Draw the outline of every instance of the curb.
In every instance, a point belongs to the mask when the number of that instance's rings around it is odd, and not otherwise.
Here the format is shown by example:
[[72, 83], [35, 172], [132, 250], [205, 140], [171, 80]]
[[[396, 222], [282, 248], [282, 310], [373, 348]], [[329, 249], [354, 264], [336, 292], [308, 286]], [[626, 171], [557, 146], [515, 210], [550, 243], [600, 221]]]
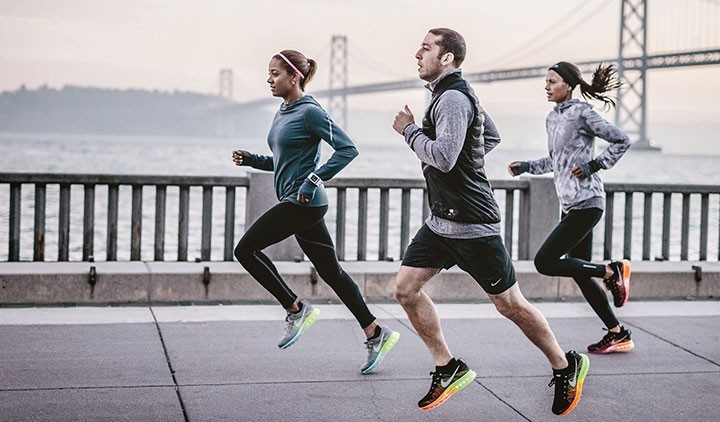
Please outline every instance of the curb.
[[[26, 262], [0, 263], [0, 305], [58, 304], [225, 303], [275, 303], [274, 299], [236, 262], [151, 262], [133, 261], [129, 262]], [[720, 297], [720, 262], [650, 262], [633, 262], [631, 289], [631, 300], [708, 299]], [[528, 299], [542, 301], [583, 301], [581, 292], [572, 279], [563, 277], [549, 277], [538, 274], [531, 261], [515, 261], [515, 267], [521, 289]], [[342, 262], [343, 268], [357, 283], [368, 301], [394, 301], [393, 290], [395, 275], [401, 263], [397, 262]], [[467, 274], [456, 268], [442, 272], [426, 285], [425, 291], [434, 300], [440, 302], [488, 302], [487, 296]], [[279, 262], [275, 264], [290, 288], [299, 296], [318, 302], [338, 303], [338, 298], [329, 286], [323, 282], [309, 262]]]

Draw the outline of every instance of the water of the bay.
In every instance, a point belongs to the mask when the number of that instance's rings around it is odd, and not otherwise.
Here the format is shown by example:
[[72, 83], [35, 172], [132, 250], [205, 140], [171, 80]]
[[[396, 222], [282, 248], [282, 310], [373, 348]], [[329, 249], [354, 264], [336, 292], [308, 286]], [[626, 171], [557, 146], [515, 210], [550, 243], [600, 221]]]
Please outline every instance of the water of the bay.
[[[239, 139], [207, 138], [122, 137], [90, 135], [52, 135], [0, 134], [0, 172], [50, 173], [201, 175], [215, 175], [234, 176], [243, 174], [247, 168], [234, 166], [231, 160], [231, 150], [242, 149], [263, 154], [270, 154], [264, 139], [243, 140]], [[679, 155], [653, 151], [631, 149], [614, 168], [601, 174], [604, 181], [613, 182], [700, 184], [720, 184], [720, 155]], [[395, 138], [357, 145], [361, 155], [337, 176], [345, 177], [422, 178], [419, 162], [400, 137]], [[502, 143], [486, 158], [486, 171], [490, 179], [510, 179], [505, 169], [510, 161], [538, 158], [547, 155], [547, 151], [504, 148]], [[324, 149], [324, 159], [327, 159], [328, 151]], [[603, 142], [599, 140], [598, 145], [603, 148]]]
[[[243, 149], [262, 154], [270, 154], [264, 139], [188, 138], [99, 136], [95, 135], [0, 134], [0, 172], [36, 173], [134, 174], [239, 176], [245, 174], [248, 168], [235, 166], [231, 160], [232, 149]], [[720, 184], [720, 155], [679, 155], [653, 151], [630, 149], [613, 169], [601, 173], [605, 182], [657, 183], [662, 184]], [[420, 163], [398, 135], [391, 139], [357, 144], [361, 155], [336, 177], [396, 178], [421, 178]], [[506, 148], [501, 144], [486, 157], [486, 171], [491, 180], [510, 179], [505, 168], [510, 161], [539, 158], [546, 155], [547, 151], [514, 149]], [[21, 260], [32, 259], [32, 190], [23, 188], [23, 215]], [[4, 245], [8, 245], [9, 191], [8, 186], [0, 186], [0, 241]], [[48, 187], [47, 259], [54, 260], [52, 250], [58, 246], [53, 238], [53, 223], [57, 215], [57, 204], [53, 204], [54, 191]], [[144, 243], [152, 241], [153, 216], [152, 195], [148, 193], [148, 215], [143, 223], [143, 259], [152, 259], [152, 246]], [[713, 201], [710, 213], [710, 251], [717, 250], [718, 236], [718, 204]], [[129, 230], [120, 230], [118, 237], [118, 259], [128, 259]], [[71, 259], [77, 259], [81, 251], [81, 235], [76, 235], [82, 227], [71, 227]], [[96, 236], [103, 237], [104, 209], [99, 189], [96, 222]], [[73, 217], [82, 222], [82, 193], [73, 191]], [[213, 235], [213, 259], [221, 259], [222, 237]], [[173, 228], [169, 224], [167, 249], [172, 249], [174, 240]], [[223, 231], [222, 220], [217, 220], [212, 231], [216, 233]], [[100, 255], [104, 250], [103, 242], [96, 242], [96, 252]], [[0, 249], [0, 260], [7, 260], [7, 251], [4, 247]], [[200, 242], [191, 233], [190, 245], [196, 245]], [[240, 235], [244, 229], [240, 222], [235, 232]], [[323, 161], [327, 159], [330, 149], [324, 148]], [[224, 201], [219, 195], [215, 204], [220, 207]], [[128, 209], [121, 209], [121, 219], [128, 213]], [[191, 211], [191, 219], [198, 220], [194, 215], [200, 211]], [[600, 140], [598, 146], [605, 147]]]

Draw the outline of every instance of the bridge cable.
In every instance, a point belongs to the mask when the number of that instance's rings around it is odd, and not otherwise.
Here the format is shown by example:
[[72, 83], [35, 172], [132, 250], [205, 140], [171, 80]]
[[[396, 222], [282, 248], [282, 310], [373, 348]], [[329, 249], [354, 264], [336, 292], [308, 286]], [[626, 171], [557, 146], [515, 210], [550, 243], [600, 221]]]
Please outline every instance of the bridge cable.
[[366, 53], [356, 44], [350, 40], [347, 40], [350, 46], [349, 51], [351, 56], [357, 59], [367, 67], [386, 76], [397, 77], [404, 79], [409, 78], [411, 74], [399, 72], [376, 60]]
[[547, 35], [561, 23], [570, 18], [574, 14], [588, 5], [590, 3], [585, 1], [580, 1], [576, 6], [560, 18], [539, 32], [539, 34], [532, 37], [530, 42], [526, 42], [519, 45], [510, 51], [498, 56], [492, 58], [487, 61], [491, 62], [501, 61], [504, 62], [503, 58], [516, 55], [533, 45]]
[[[572, 25], [566, 25], [566, 30], [558, 34], [549, 40], [534, 49], [533, 53], [537, 53], [545, 49], [549, 46], [585, 25], [588, 19], [609, 5], [610, 1], [605, 1], [597, 7], [585, 15], [582, 16], [578, 22]], [[499, 63], [507, 63], [520, 54], [514, 54], [511, 56], [506, 56], [506, 60], [499, 60]], [[487, 68], [491, 66], [497, 68], [498, 63], [494, 63], [491, 65], [487, 65]]]

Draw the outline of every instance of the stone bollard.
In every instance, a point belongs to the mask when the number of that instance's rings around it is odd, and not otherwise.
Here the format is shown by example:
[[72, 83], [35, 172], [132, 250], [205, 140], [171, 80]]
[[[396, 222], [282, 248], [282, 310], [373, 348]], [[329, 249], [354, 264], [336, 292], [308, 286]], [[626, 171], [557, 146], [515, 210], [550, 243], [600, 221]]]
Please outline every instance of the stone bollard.
[[557, 224], [559, 222], [560, 212], [559, 202], [555, 188], [553, 179], [545, 177], [538, 178], [534, 177], [527, 177], [530, 184], [528, 193], [524, 205], [527, 218], [520, 226], [521, 238], [525, 237], [525, 242], [520, 242], [520, 248], [519, 252], [521, 259], [533, 260], [536, 253], [544, 241]]
[[[249, 185], [246, 200], [246, 228], [248, 228], [266, 211], [278, 203], [274, 189], [273, 178], [273, 172], [260, 172], [248, 171]], [[277, 244], [270, 246], [263, 251], [270, 259], [278, 261], [299, 261], [303, 259], [303, 253], [297, 242], [293, 236]]]

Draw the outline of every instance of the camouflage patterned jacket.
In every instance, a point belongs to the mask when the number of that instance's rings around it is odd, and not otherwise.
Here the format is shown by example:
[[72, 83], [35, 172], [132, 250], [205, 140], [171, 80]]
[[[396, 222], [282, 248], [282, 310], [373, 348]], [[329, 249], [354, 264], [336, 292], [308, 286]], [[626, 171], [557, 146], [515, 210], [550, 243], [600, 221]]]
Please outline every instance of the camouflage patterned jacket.
[[[573, 166], [590, 165], [594, 169], [609, 169], [613, 167], [630, 146], [630, 140], [626, 134], [599, 115], [590, 104], [576, 99], [556, 105], [546, 118], [546, 128], [548, 136], [548, 147], [549, 155], [540, 159], [529, 161], [529, 173], [538, 175], [553, 171], [556, 191], [564, 212], [575, 209], [596, 208], [604, 209], [604, 191], [603, 184], [597, 172], [593, 172], [589, 177], [578, 179], [570, 172]], [[595, 157], [595, 140], [596, 136], [610, 143], [607, 148]]]

